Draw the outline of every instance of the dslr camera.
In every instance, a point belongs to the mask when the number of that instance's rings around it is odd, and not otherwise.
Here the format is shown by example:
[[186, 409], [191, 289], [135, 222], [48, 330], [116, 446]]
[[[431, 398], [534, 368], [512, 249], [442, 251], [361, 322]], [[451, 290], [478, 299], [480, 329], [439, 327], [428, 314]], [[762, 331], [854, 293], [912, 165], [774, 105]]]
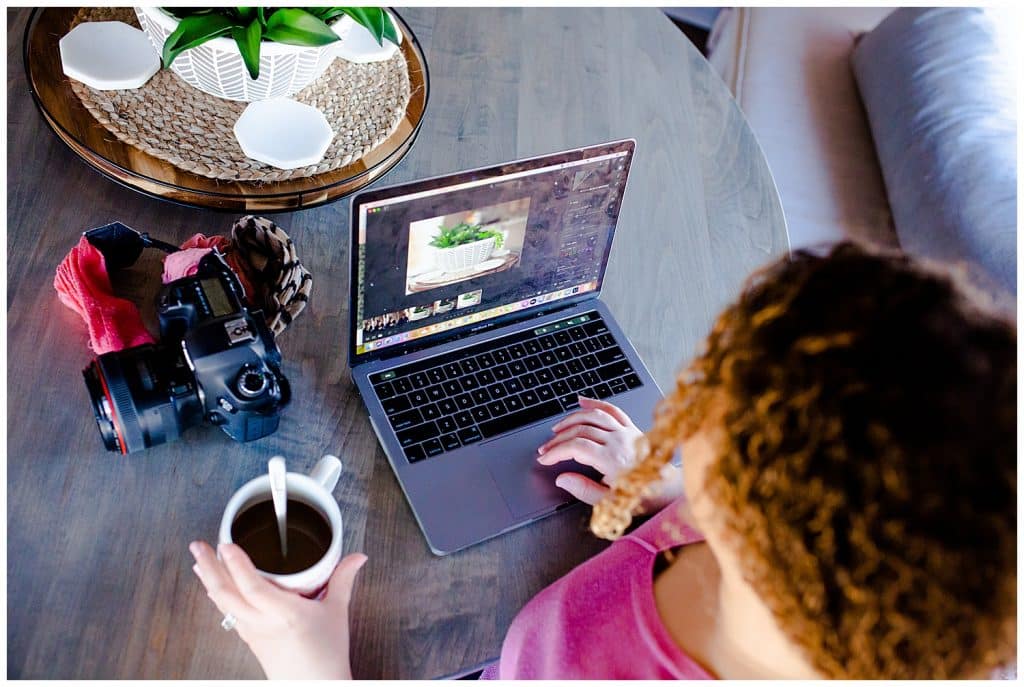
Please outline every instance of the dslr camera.
[[[279, 412], [290, 400], [290, 385], [280, 370], [281, 356], [261, 311], [251, 311], [244, 306], [241, 283], [216, 249], [202, 258], [196, 274], [163, 285], [156, 302], [161, 340], [159, 344], [148, 344], [100, 355], [82, 371], [105, 448], [125, 454], [178, 439], [183, 431], [206, 421], [221, 428], [231, 438], [242, 443], [272, 434], [279, 425]], [[167, 250], [166, 245], [118, 224], [145, 242]], [[106, 254], [101, 244], [89, 239]], [[111, 229], [111, 224], [93, 232]]]

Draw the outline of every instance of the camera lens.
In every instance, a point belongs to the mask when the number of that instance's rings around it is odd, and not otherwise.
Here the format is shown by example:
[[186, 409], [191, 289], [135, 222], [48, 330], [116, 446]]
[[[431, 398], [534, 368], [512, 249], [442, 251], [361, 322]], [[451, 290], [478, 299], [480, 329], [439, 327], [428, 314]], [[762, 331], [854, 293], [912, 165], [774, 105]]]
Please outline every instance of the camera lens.
[[239, 376], [237, 382], [237, 389], [240, 395], [247, 398], [253, 398], [258, 396], [264, 392], [267, 388], [269, 383], [267, 377], [263, 372], [258, 370], [249, 369], [242, 372]]
[[116, 354], [105, 354], [90, 364], [83, 372], [92, 403], [97, 424], [106, 449], [124, 454], [147, 447], [139, 427], [138, 418], [125, 375]]
[[91, 400], [96, 421], [105, 447], [109, 450], [125, 453], [122, 449], [122, 443], [118, 434], [118, 429], [113, 418], [111, 401], [104, 388], [100, 370], [97, 362], [95, 361], [82, 371]]
[[175, 378], [178, 370], [184, 368], [162, 347], [147, 344], [122, 351], [100, 355], [83, 372], [100, 434], [107, 449], [125, 454], [177, 439], [185, 428], [201, 423], [201, 407], [193, 386], [184, 385], [189, 391], [177, 391], [182, 385]]

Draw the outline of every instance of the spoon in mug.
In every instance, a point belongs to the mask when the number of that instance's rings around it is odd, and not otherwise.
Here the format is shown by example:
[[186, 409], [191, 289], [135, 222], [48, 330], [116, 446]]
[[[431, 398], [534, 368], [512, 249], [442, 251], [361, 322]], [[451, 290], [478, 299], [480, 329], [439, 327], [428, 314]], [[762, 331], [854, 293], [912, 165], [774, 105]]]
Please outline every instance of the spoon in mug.
[[276, 516], [281, 546], [282, 557], [287, 557], [287, 504], [286, 471], [285, 459], [281, 456], [274, 456], [268, 463], [268, 469], [274, 508]]

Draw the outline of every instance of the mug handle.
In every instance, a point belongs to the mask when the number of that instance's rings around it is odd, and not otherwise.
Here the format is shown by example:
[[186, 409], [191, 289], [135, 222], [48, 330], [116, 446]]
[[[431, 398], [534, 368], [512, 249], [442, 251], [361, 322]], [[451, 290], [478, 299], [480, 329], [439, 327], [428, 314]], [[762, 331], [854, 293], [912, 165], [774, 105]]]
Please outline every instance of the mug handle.
[[325, 454], [318, 462], [309, 475], [314, 480], [321, 484], [328, 492], [332, 492], [339, 481], [343, 466], [340, 460], [335, 455]]

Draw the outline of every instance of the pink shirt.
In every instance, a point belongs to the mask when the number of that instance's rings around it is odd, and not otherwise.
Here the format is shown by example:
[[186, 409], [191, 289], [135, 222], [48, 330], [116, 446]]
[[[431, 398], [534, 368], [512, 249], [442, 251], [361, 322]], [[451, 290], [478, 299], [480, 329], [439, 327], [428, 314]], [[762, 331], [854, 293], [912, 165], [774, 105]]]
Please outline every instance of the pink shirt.
[[661, 621], [656, 608], [653, 590], [653, 567], [657, 554], [662, 550], [703, 540], [702, 535], [680, 523], [676, 503], [663, 510], [630, 534], [624, 536], [599, 555], [585, 562], [542, 591], [524, 607], [514, 620], [504, 641], [499, 662], [483, 671], [482, 679], [714, 679], [711, 675], [679, 649]]

